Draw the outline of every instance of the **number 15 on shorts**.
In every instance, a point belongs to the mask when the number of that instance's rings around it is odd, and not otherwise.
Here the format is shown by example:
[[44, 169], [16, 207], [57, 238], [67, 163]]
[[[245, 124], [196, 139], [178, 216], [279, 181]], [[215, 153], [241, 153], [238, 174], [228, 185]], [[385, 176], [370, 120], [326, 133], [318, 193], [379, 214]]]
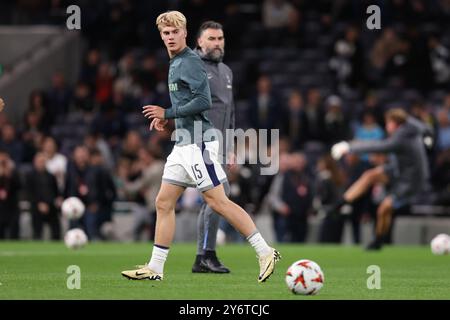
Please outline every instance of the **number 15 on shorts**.
[[193, 174], [196, 179], [199, 179], [203, 178], [203, 175], [200, 169], [198, 168], [199, 164], [194, 164], [196, 165], [192, 165], [191, 167]]

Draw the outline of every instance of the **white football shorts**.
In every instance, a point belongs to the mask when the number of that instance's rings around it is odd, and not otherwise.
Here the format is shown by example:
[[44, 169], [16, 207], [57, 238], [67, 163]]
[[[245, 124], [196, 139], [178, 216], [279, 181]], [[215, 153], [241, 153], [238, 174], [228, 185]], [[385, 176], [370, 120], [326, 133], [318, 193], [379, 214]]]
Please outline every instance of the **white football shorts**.
[[164, 182], [185, 187], [192, 187], [197, 188], [202, 192], [209, 190], [222, 183], [228, 180], [220, 162], [218, 153], [219, 149], [219, 141], [212, 141], [210, 142], [203, 142], [200, 144], [191, 144], [179, 146], [175, 145], [166, 162], [162, 179]]

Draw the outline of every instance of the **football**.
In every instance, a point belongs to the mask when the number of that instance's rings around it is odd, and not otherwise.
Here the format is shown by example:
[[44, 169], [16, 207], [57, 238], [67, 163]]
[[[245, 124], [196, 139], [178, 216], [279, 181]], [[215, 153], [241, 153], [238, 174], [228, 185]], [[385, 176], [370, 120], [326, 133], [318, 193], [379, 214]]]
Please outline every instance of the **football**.
[[322, 287], [324, 283], [324, 275], [319, 265], [311, 260], [303, 259], [293, 263], [287, 270], [285, 280], [288, 287], [291, 292], [295, 294], [306, 295], [314, 295], [318, 293]]
[[436, 255], [440, 255], [449, 254], [450, 252], [450, 236], [446, 234], [439, 234], [433, 238], [431, 242], [431, 249], [432, 253]]
[[70, 249], [78, 249], [83, 247], [87, 244], [88, 240], [88, 238], [86, 234], [83, 230], [78, 228], [74, 228], [67, 231], [64, 237], [64, 241], [66, 246]]
[[85, 210], [85, 206], [81, 200], [79, 198], [75, 197], [70, 197], [66, 199], [65, 199], [62, 204], [61, 209], [63, 216], [70, 220], [74, 220], [78, 219], [83, 215]]

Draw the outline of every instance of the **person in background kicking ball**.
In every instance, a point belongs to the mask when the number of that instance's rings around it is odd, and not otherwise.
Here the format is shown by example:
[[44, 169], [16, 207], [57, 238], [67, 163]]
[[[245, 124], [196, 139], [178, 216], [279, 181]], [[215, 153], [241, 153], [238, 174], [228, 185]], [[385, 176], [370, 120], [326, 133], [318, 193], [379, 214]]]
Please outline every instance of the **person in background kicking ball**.
[[[374, 184], [379, 183], [385, 184], [388, 188], [388, 193], [377, 209], [376, 235], [375, 239], [366, 249], [371, 250], [377, 250], [381, 249], [384, 239], [390, 228], [394, 211], [409, 204], [414, 197], [425, 190], [429, 176], [428, 163], [424, 141], [424, 137], [432, 133], [427, 126], [407, 114], [404, 110], [395, 108], [386, 112], [386, 130], [389, 136], [386, 140], [378, 141], [354, 141], [349, 143], [344, 141], [336, 144], [332, 147], [331, 153], [334, 159], [338, 160], [347, 153], [386, 153], [392, 156], [387, 164], [370, 169], [363, 173], [359, 179], [353, 183], [340, 200], [334, 205], [333, 210], [338, 210], [346, 204], [351, 204], [369, 190]], [[425, 140], [431, 138], [427, 136]]]

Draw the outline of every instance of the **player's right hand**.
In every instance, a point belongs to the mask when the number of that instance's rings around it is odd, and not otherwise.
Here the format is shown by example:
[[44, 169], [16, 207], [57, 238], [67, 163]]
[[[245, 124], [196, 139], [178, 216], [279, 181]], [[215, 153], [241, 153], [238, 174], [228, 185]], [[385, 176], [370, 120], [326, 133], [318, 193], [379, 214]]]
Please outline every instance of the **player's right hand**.
[[336, 160], [338, 160], [344, 155], [350, 151], [350, 146], [348, 142], [344, 141], [342, 141], [332, 146], [331, 153], [332, 157]]
[[162, 120], [158, 118], [154, 118], [151, 123], [149, 128], [150, 130], [150, 131], [154, 128], [158, 131], [162, 131], [164, 130], [164, 126], [168, 123], [168, 120]]

